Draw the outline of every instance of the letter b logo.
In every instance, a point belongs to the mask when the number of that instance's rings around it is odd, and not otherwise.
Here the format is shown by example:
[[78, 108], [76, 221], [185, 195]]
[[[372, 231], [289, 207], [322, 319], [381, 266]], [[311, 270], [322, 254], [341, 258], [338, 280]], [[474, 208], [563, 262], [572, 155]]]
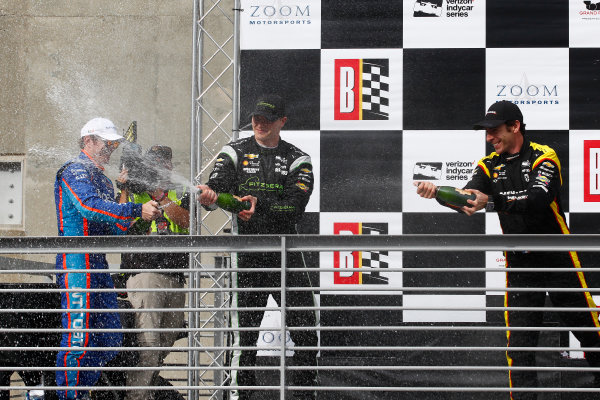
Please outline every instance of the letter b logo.
[[361, 91], [361, 59], [337, 59], [335, 62], [335, 69], [334, 120], [357, 120], [361, 119], [360, 113], [361, 109], [360, 105]]
[[584, 202], [600, 202], [600, 140], [584, 140]]

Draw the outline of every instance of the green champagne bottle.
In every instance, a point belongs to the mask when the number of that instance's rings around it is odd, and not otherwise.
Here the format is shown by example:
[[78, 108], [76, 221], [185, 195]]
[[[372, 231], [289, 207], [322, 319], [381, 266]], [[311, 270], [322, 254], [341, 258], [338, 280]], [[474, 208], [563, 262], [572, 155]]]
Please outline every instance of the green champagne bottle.
[[249, 210], [251, 207], [251, 203], [248, 201], [241, 201], [233, 195], [229, 193], [220, 193], [217, 198], [216, 203], [219, 207], [223, 209], [232, 213], [238, 213], [243, 210]]
[[219, 193], [216, 202], [206, 208], [211, 211], [215, 210], [219, 207], [226, 211], [236, 214], [243, 210], [249, 210], [251, 207], [251, 203], [248, 201], [241, 201], [235, 196], [229, 193]]
[[460, 209], [464, 206], [472, 206], [466, 200], [475, 200], [476, 195], [465, 190], [449, 186], [438, 186], [436, 192], [436, 199], [442, 204], [448, 206], [452, 208], [456, 208]]
[[128, 234], [131, 235], [146, 235], [150, 229], [152, 221], [146, 221], [141, 218], [139, 218], [128, 230]]

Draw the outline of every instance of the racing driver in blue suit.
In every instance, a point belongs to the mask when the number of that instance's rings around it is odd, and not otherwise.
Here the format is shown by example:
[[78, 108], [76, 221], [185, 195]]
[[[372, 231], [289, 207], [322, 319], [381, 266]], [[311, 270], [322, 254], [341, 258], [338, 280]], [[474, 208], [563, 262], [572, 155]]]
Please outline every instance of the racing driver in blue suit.
[[[66, 291], [61, 294], [62, 313], [62, 327], [71, 331], [62, 334], [61, 347], [70, 349], [60, 351], [57, 356], [57, 367], [74, 367], [74, 369], [56, 370], [57, 385], [69, 388], [57, 392], [60, 399], [89, 399], [89, 390], [77, 390], [78, 386], [94, 386], [100, 376], [100, 370], [79, 370], [80, 367], [102, 367], [116, 355], [118, 350], [88, 351], [89, 347], [120, 347], [123, 335], [119, 332], [99, 332], [79, 331], [83, 329], [121, 329], [119, 313], [93, 313], [89, 309], [117, 309], [116, 292], [94, 292], [89, 289], [115, 289], [109, 273], [90, 273], [85, 271], [109, 268], [105, 254], [57, 254], [56, 268], [70, 272], [56, 275], [61, 289], [82, 289], [82, 291]], [[80, 145], [81, 151], [78, 157], [62, 166], [57, 173], [55, 184], [55, 198], [59, 236], [95, 236], [124, 234], [133, 220], [138, 217], [151, 221], [160, 215], [156, 202], [152, 201], [142, 204], [115, 202], [113, 184], [103, 173], [104, 167], [123, 138], [109, 119], [95, 118], [86, 123], [81, 131]]]

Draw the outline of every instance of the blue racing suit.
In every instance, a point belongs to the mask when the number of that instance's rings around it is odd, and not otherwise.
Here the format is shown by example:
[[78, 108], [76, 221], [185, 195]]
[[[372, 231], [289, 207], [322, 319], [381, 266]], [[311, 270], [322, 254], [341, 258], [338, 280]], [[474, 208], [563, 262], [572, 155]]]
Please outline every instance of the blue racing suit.
[[[125, 234], [132, 219], [141, 216], [142, 205], [131, 203], [118, 204], [114, 200], [114, 191], [112, 183], [103, 173], [103, 169], [92, 161], [85, 151], [82, 151], [76, 160], [68, 162], [59, 169], [55, 183], [55, 198], [59, 236], [92, 236]], [[64, 329], [121, 329], [119, 313], [94, 313], [85, 311], [92, 309], [117, 309], [116, 292], [93, 293], [89, 289], [115, 288], [109, 273], [90, 273], [71, 272], [56, 275], [61, 289], [86, 289], [81, 292], [62, 292], [61, 303], [63, 309], [68, 311], [62, 314], [62, 325]], [[60, 347], [69, 347], [73, 350], [60, 351], [57, 356], [57, 367], [102, 367], [115, 356], [118, 351], [85, 351], [90, 347], [119, 347], [122, 342], [122, 332], [81, 332], [73, 331], [63, 333]], [[73, 270], [108, 269], [105, 254], [57, 254], [56, 269]], [[94, 386], [100, 375], [99, 371], [64, 370], [55, 372], [58, 386]], [[57, 392], [60, 399], [76, 399], [87, 391], [69, 390]]]

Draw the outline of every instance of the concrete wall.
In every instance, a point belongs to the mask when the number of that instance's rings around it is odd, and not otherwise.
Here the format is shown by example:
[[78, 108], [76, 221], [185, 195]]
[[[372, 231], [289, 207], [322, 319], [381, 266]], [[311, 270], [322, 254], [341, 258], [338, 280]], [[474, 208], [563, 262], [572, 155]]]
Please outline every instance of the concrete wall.
[[[77, 154], [79, 131], [86, 121], [97, 116], [107, 117], [124, 130], [133, 119], [138, 122], [138, 140], [144, 149], [153, 144], [165, 144], [173, 147], [175, 170], [189, 178], [189, 152], [192, 58], [193, 0], [0, 0], [0, 154], [25, 154], [24, 203], [24, 230], [0, 230], [0, 235], [57, 236], [53, 188], [55, 172], [63, 163]], [[116, 176], [120, 150], [116, 150], [106, 174], [113, 180]]]

